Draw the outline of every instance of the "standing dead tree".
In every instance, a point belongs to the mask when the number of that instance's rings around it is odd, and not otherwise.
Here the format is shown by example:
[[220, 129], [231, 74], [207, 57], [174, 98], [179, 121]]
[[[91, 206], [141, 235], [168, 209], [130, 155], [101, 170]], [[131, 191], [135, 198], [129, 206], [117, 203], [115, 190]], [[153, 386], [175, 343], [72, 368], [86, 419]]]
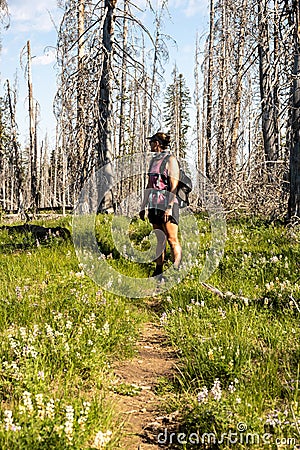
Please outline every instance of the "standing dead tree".
[[293, 69], [292, 73], [293, 77], [291, 104], [291, 131], [290, 154], [290, 191], [288, 211], [288, 217], [291, 221], [292, 218], [300, 218], [300, 7], [299, 2], [295, 0], [292, 3], [292, 7], [291, 11], [293, 26]]
[[159, 81], [162, 81], [161, 74], [163, 70], [161, 63], [162, 61], [166, 62], [168, 59], [168, 52], [164, 40], [165, 36], [162, 32], [162, 24], [164, 15], [167, 10], [168, 0], [162, 0], [158, 10], [154, 11], [155, 17], [155, 33], [153, 53], [152, 72], [150, 84], [149, 112], [149, 120], [148, 125], [147, 134], [151, 134], [155, 123], [154, 104], [155, 98], [157, 97], [159, 86]]
[[262, 114], [262, 131], [266, 162], [268, 167], [271, 167], [278, 157], [279, 153], [278, 144], [278, 138], [276, 134], [277, 129], [276, 124], [276, 114], [274, 97], [274, 93], [277, 88], [279, 79], [274, 79], [274, 70], [279, 62], [274, 60], [274, 53], [270, 48], [271, 44], [269, 26], [270, 28], [270, 20], [269, 16], [271, 12], [268, 7], [268, 0], [260, 0], [258, 3], [258, 26], [259, 34], [258, 47], [259, 63], [260, 85], [260, 90]]
[[9, 80], [6, 80], [4, 94], [0, 101], [0, 184], [1, 188], [0, 201], [1, 207], [9, 211], [16, 210], [21, 210], [23, 203], [23, 165], [20, 147], [18, 140], [18, 130], [16, 120], [16, 103], [17, 93], [16, 86], [11, 87]]
[[109, 211], [113, 204], [113, 194], [111, 189], [113, 176], [111, 167], [112, 155], [112, 138], [113, 126], [112, 117], [113, 113], [112, 96], [113, 74], [112, 70], [114, 34], [115, 22], [115, 11], [117, 0], [105, 0], [105, 7], [104, 11], [105, 19], [103, 24], [102, 39], [102, 48], [103, 52], [102, 67], [100, 82], [99, 96], [98, 100], [99, 104], [98, 127], [98, 147], [97, 163], [98, 167], [105, 166], [105, 174], [108, 181], [108, 188], [102, 201], [99, 206], [99, 212]]
[[[78, 72], [77, 81], [77, 108], [76, 123], [77, 135], [78, 155], [79, 161], [83, 161], [84, 155], [84, 142], [85, 138], [84, 117], [84, 59], [85, 52], [84, 41], [84, 33], [85, 29], [84, 22], [85, 17], [84, 0], [79, 0], [77, 7], [77, 15], [78, 37], [77, 62], [77, 68]], [[82, 176], [84, 177], [84, 167]]]
[[[8, 5], [6, 0], [0, 0], [0, 23], [4, 24], [4, 21], [8, 19], [9, 15]], [[7, 23], [6, 27], [10, 26]]]
[[213, 75], [214, 53], [215, 27], [215, 13], [214, 0], [210, 0], [210, 22], [208, 42], [207, 75], [207, 79], [205, 91], [204, 100], [206, 103], [206, 114], [205, 127], [206, 131], [205, 142], [205, 174], [209, 179], [211, 175], [211, 165], [212, 143], [212, 117], [213, 95]]
[[36, 212], [39, 205], [38, 185], [37, 172], [37, 148], [38, 144], [37, 139], [37, 117], [38, 111], [37, 102], [34, 101], [33, 95], [31, 63], [31, 50], [30, 41], [27, 41], [27, 72], [28, 94], [28, 103], [29, 125], [29, 164], [28, 168], [29, 172], [30, 188], [30, 201], [31, 205]]
[[9, 108], [10, 122], [10, 131], [12, 150], [12, 166], [11, 181], [12, 185], [11, 194], [11, 209], [14, 209], [15, 205], [18, 211], [22, 210], [23, 190], [23, 182], [22, 163], [21, 159], [20, 148], [17, 138], [16, 110], [16, 91], [14, 88], [13, 93], [10, 86], [9, 80], [7, 80], [7, 99]]
[[195, 60], [194, 77], [195, 81], [194, 100], [195, 105], [196, 109], [196, 134], [197, 156], [196, 158], [197, 162], [196, 167], [203, 175], [204, 171], [204, 155], [202, 139], [201, 126], [201, 98], [200, 75], [200, 44], [198, 34], [196, 35], [195, 56]]

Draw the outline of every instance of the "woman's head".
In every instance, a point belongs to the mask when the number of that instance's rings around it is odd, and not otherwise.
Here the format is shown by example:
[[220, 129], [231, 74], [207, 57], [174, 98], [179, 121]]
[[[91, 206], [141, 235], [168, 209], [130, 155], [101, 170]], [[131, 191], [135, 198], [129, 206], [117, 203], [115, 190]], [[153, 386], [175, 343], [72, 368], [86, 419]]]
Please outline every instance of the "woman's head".
[[146, 139], [149, 139], [151, 145], [151, 142], [157, 142], [159, 143], [161, 148], [164, 149], [165, 149], [169, 146], [170, 140], [170, 136], [167, 134], [159, 131], [152, 136]]

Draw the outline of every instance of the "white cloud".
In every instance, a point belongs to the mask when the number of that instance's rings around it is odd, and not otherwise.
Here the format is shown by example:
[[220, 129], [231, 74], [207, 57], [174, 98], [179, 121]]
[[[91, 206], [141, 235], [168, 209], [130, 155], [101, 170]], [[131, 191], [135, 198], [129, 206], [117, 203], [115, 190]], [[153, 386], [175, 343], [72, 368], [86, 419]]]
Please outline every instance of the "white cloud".
[[186, 44], [188, 45], [184, 45], [181, 49], [182, 52], [186, 54], [193, 54], [195, 49], [195, 48], [193, 44]]
[[189, 18], [194, 16], [200, 13], [207, 13], [208, 1], [209, 0], [169, 0], [169, 7], [172, 8], [179, 9], [183, 9], [185, 16]]
[[49, 50], [47, 50], [44, 54], [33, 58], [32, 60], [32, 64], [35, 65], [47, 65], [53, 63], [56, 59], [56, 51], [53, 49]]
[[188, 3], [184, 11], [187, 18], [188, 17], [192, 17], [200, 13], [207, 13], [208, 1], [209, 0], [188, 0]]
[[50, 14], [55, 20], [59, 14], [59, 10], [56, 4], [56, 0], [40, 0], [36, 1], [28, 0], [11, 0], [9, 6], [11, 31], [22, 32], [36, 31], [47, 32], [53, 30], [53, 25]]
[[1, 48], [1, 52], [2, 56], [6, 56], [9, 52], [8, 46], [7, 48], [6, 46]]

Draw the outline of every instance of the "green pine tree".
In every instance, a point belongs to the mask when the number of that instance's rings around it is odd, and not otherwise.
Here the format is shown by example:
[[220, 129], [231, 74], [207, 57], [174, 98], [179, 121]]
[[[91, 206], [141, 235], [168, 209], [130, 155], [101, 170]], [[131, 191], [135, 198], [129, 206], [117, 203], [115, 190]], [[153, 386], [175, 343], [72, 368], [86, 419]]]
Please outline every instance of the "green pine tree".
[[164, 119], [165, 125], [171, 137], [172, 145], [172, 149], [176, 155], [185, 159], [187, 147], [187, 133], [190, 126], [189, 123], [189, 113], [188, 109], [191, 103], [191, 99], [189, 89], [186, 85], [186, 82], [182, 74], [178, 74], [176, 65], [173, 71], [173, 82], [168, 86], [166, 90], [164, 112]]

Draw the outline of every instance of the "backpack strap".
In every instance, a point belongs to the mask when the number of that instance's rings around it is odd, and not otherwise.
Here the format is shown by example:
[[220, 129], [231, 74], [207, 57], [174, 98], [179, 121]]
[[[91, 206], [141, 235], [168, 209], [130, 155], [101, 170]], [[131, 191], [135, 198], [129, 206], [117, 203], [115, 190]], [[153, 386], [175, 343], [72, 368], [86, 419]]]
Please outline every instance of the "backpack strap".
[[[169, 160], [171, 155], [169, 154], [165, 156], [160, 166], [160, 176], [162, 176], [166, 167], [167, 164]], [[168, 175], [166, 180], [167, 182], [168, 189], [170, 189], [170, 186], [169, 177]]]
[[160, 168], [160, 172], [162, 175], [164, 171], [167, 163], [169, 161], [171, 154], [170, 156], [169, 154], [165, 156], [161, 164]]

